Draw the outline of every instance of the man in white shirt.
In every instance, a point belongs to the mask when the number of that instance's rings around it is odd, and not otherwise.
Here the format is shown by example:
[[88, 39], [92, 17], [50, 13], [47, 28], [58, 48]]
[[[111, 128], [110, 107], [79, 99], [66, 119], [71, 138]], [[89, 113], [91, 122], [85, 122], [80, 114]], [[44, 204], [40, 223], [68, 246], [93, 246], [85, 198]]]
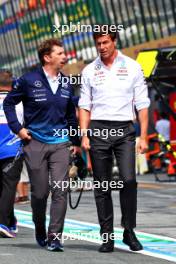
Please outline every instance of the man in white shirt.
[[[103, 30], [98, 33], [94, 33], [94, 37], [99, 55], [94, 61], [84, 68], [82, 75], [83, 79], [79, 104], [80, 110], [80, 126], [82, 130], [82, 147], [86, 150], [90, 150], [94, 180], [101, 183], [105, 181], [111, 182], [112, 155], [114, 152], [119, 169], [120, 178], [123, 182], [123, 189], [120, 190], [120, 200], [122, 215], [121, 225], [124, 227], [123, 242], [129, 246], [131, 250], [136, 251], [143, 249], [133, 230], [136, 226], [137, 196], [137, 185], [135, 171], [135, 131], [132, 120], [135, 118], [134, 107], [138, 110], [141, 133], [137, 150], [143, 154], [148, 148], [146, 140], [148, 121], [148, 109], [150, 102], [146, 85], [140, 65], [135, 61], [116, 50], [116, 33], [109, 32], [105, 35]], [[113, 229], [113, 208], [111, 194], [111, 188], [104, 192], [101, 184], [100, 188], [94, 188], [95, 197], [100, 227], [100, 233], [102, 237], [109, 237], [100, 247], [99, 252], [110, 252], [114, 250]], [[86, 133], [89, 127], [89, 134]]]

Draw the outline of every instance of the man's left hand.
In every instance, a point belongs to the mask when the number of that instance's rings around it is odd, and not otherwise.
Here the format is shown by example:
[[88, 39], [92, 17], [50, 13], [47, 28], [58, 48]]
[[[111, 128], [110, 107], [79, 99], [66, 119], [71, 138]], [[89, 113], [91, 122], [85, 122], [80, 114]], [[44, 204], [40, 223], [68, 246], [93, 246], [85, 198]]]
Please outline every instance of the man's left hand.
[[147, 152], [148, 148], [148, 144], [146, 140], [147, 139], [140, 138], [138, 143], [137, 146], [137, 153], [143, 154]]

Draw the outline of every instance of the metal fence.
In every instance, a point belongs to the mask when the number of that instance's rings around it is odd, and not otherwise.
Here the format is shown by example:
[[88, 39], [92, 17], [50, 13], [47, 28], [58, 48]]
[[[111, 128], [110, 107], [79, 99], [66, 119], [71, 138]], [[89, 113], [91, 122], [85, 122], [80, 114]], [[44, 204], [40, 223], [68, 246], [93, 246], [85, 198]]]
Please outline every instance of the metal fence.
[[[30, 67], [38, 62], [38, 60], [36, 48], [41, 41], [50, 37], [62, 38], [69, 63], [80, 61], [78, 60], [88, 61], [92, 60], [97, 55], [91, 30], [87, 32], [83, 31], [71, 32], [65, 25], [83, 25], [108, 24], [123, 25], [124, 30], [119, 32], [118, 41], [118, 48], [130, 47], [137, 44], [171, 35], [176, 33], [176, 0], [56, 0], [12, 0], [0, 5], [0, 67], [10, 69], [16, 74], [20, 74], [25, 71]], [[59, 31], [59, 26], [65, 26], [64, 33]]]

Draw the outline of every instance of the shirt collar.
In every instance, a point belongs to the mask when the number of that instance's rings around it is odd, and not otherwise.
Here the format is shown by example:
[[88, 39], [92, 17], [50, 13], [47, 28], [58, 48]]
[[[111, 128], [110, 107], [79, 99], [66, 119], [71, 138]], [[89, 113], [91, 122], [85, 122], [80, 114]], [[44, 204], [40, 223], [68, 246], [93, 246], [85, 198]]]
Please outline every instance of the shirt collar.
[[61, 74], [60, 71], [56, 77], [52, 77], [48, 74], [49, 73], [45, 71], [43, 67], [43, 71], [46, 76], [47, 79], [52, 81], [56, 81], [57, 79], [57, 81], [61, 78]]
[[[117, 62], [119, 59], [119, 57], [123, 55], [121, 51], [118, 50], [117, 56], [115, 58], [113, 62], [113, 66], [116, 62], [117, 64]], [[98, 63], [105, 67], [106, 69], [107, 67], [106, 66], [101, 59], [100, 54], [98, 57]]]

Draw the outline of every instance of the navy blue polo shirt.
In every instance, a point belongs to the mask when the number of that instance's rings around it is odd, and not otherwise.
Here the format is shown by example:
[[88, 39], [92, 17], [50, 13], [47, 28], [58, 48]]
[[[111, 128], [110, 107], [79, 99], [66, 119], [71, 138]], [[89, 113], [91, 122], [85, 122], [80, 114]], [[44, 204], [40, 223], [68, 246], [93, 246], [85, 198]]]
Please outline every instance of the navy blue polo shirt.
[[[17, 134], [22, 129], [22, 125], [18, 121], [15, 110], [15, 105], [22, 101], [24, 109], [24, 120], [25, 124], [24, 127], [27, 128], [35, 139], [48, 144], [55, 144], [65, 142], [71, 140], [74, 145], [80, 145], [79, 139], [78, 135], [71, 136], [69, 132], [71, 128], [77, 130], [78, 126], [75, 111], [75, 107], [72, 100], [72, 89], [69, 83], [67, 85], [61, 80], [56, 93], [53, 93], [46, 77], [44, 73], [42, 68], [40, 67], [29, 73], [25, 74], [17, 80], [17, 82], [13, 86], [13, 90], [9, 93], [4, 101], [4, 110], [10, 127], [13, 132]], [[62, 73], [61, 75], [61, 79], [65, 77]]]

